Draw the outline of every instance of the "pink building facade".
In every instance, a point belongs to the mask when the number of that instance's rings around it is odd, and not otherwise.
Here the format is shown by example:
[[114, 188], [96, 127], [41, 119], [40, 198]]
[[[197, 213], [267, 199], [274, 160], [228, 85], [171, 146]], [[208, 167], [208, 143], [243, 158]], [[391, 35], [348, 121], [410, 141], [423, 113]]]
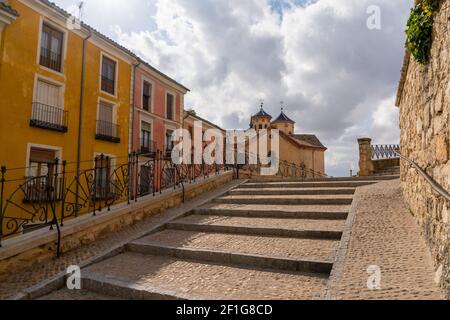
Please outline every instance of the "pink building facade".
[[140, 161], [153, 158], [157, 152], [168, 153], [172, 148], [171, 136], [174, 130], [181, 128], [183, 123], [184, 101], [184, 96], [190, 90], [158, 71], [146, 63], [142, 61], [136, 69], [135, 75], [134, 108], [132, 111], [132, 136], [130, 141], [132, 141], [131, 152], [135, 152], [139, 155]]

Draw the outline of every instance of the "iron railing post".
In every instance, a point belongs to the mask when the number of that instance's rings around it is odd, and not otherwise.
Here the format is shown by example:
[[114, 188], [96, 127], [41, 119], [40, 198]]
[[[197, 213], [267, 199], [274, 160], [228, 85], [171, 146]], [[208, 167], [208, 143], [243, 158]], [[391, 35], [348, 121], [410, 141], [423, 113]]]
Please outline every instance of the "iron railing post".
[[3, 207], [4, 187], [5, 183], [6, 167], [4, 166], [1, 167], [1, 171], [0, 184], [1, 184], [0, 189], [0, 247], [2, 247], [3, 227], [3, 214], [4, 216]]
[[[111, 209], [111, 205], [112, 201], [115, 201], [116, 192], [115, 187], [115, 182], [112, 181], [112, 178], [114, 178], [110, 173], [111, 167], [110, 162], [110, 158], [106, 156], [106, 160], [105, 185], [106, 188], [105, 193], [105, 205], [109, 206], [108, 207], [107, 210], [110, 211]], [[110, 200], [109, 198], [110, 196], [115, 197]]]
[[61, 225], [63, 228], [64, 224], [65, 208], [66, 192], [65, 187], [66, 189], [66, 171], [67, 161], [63, 161], [62, 164], [62, 173], [61, 192]]
[[135, 176], [131, 174], [131, 154], [128, 154], [128, 161], [127, 168], [128, 172], [127, 187], [127, 204], [130, 205], [131, 201], [130, 197], [132, 182], [134, 177]]
[[93, 193], [91, 196], [93, 203], [93, 216], [96, 216], [96, 208], [97, 190], [97, 172], [98, 170], [97, 165], [99, 157], [96, 157], [95, 160], [94, 171], [93, 184]]
[[139, 193], [139, 155], [135, 152], [133, 152], [133, 174], [135, 178], [134, 181], [134, 191], [133, 191], [135, 203], [136, 202], [138, 201]]

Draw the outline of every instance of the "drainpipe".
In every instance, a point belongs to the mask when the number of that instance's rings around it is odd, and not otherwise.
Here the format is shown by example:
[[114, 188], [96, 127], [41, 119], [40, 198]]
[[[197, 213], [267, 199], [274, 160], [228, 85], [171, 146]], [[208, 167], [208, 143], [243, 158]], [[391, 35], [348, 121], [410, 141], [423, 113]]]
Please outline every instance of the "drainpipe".
[[[77, 181], [79, 178], [81, 171], [81, 155], [82, 133], [83, 128], [82, 124], [83, 120], [84, 96], [85, 90], [84, 86], [85, 74], [86, 49], [86, 44], [88, 40], [92, 37], [92, 33], [89, 29], [89, 35], [83, 40], [82, 53], [82, 62], [81, 83], [80, 98], [79, 121], [78, 134], [77, 149]], [[79, 196], [79, 185], [78, 180], [76, 184], [76, 196], [75, 209], [76, 215], [78, 214]]]
[[137, 68], [141, 65], [141, 61], [139, 59], [137, 64], [133, 64], [133, 70], [132, 87], [132, 91], [131, 106], [132, 110], [131, 119], [131, 131], [132, 129], [131, 138], [130, 153], [134, 152], [133, 145], [134, 147], [135, 130], [134, 132], [135, 126], [135, 104], [136, 84], [136, 72]]
[[[129, 144], [129, 154], [133, 154], [135, 150], [134, 148], [135, 130], [135, 105], [136, 83], [136, 72], [137, 68], [141, 65], [141, 61], [139, 59], [137, 64], [133, 64], [133, 68], [132, 83], [131, 90], [132, 94], [131, 101], [131, 110], [132, 108], [131, 117], [131, 140]], [[133, 183], [129, 183], [128, 190], [129, 194], [137, 193], [137, 190], [133, 190], [132, 186], [136, 186], [137, 177], [138, 173], [138, 168], [132, 168], [129, 174], [133, 175], [130, 181]], [[135, 159], [131, 158], [133, 163]], [[137, 195], [134, 195], [135, 200], [136, 199]]]

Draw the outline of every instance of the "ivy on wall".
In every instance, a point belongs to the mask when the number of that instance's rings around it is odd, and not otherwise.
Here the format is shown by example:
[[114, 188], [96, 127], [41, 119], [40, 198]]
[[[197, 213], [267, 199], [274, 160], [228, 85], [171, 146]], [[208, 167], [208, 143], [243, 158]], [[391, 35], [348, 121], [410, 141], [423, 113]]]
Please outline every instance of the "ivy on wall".
[[406, 46], [409, 50], [417, 62], [421, 64], [425, 64], [428, 62], [432, 43], [432, 35], [434, 18], [433, 16], [438, 7], [439, 0], [423, 0], [414, 7], [411, 11], [410, 19], [408, 19], [406, 32], [407, 38]]

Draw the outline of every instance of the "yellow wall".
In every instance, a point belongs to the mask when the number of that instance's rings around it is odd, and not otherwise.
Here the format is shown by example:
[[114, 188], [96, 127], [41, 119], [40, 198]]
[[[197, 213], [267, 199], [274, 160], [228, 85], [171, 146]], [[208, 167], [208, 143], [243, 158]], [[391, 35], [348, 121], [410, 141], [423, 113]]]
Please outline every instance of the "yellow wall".
[[[66, 188], [70, 189], [66, 196], [65, 217], [72, 217], [70, 205], [75, 203], [75, 185], [78, 135], [80, 102], [83, 40], [86, 36], [66, 29], [65, 18], [60, 20], [43, 18], [50, 15], [48, 10], [41, 14], [21, 1], [13, 0], [9, 4], [19, 12], [20, 16], [3, 30], [3, 49], [0, 66], [0, 165], [7, 167], [4, 197], [4, 209], [3, 233], [7, 235], [14, 232], [15, 224], [25, 221], [7, 219], [11, 217], [30, 219], [31, 214], [35, 215], [34, 222], [43, 221], [42, 204], [34, 204], [24, 203], [25, 193], [19, 186], [24, 183], [24, 179], [28, 174], [28, 152], [30, 145], [46, 147], [60, 150], [59, 158], [68, 162], [66, 169]], [[111, 162], [117, 167], [128, 162], [128, 150], [130, 107], [130, 92], [133, 58], [93, 36], [87, 43], [86, 50], [86, 67], [85, 90], [81, 153], [81, 171], [92, 170], [94, 166], [94, 156], [100, 154], [110, 155], [119, 158]], [[63, 109], [68, 112], [68, 133], [61, 133], [30, 126], [35, 90], [35, 83], [37, 76], [43, 77], [50, 81], [57, 82], [63, 86]], [[63, 74], [40, 67], [38, 59], [40, 27], [43, 20], [66, 32], [64, 37]], [[120, 134], [121, 143], [115, 143], [96, 140], [96, 126], [99, 97], [106, 98], [109, 102], [117, 105], [116, 116], [117, 123], [121, 128]], [[118, 62], [117, 97], [111, 97], [100, 92], [100, 68], [102, 51]], [[90, 199], [80, 191], [81, 197], [79, 214], [91, 212]], [[56, 215], [62, 215], [61, 202], [57, 202]], [[87, 191], [87, 184], [85, 180], [80, 182]], [[62, 166], [57, 171], [61, 179]], [[18, 207], [27, 207], [28, 212]], [[51, 211], [48, 212], [51, 220]]]
[[[67, 46], [64, 62], [64, 74], [59, 74], [45, 69], [38, 64], [39, 33], [41, 21], [41, 15], [18, 0], [13, 0], [9, 3], [20, 13], [20, 17], [4, 29], [4, 49], [0, 72], [0, 164], [5, 165], [9, 168], [23, 167], [27, 166], [27, 144], [31, 143], [58, 147], [62, 148], [62, 158], [70, 162], [76, 161], [77, 153], [78, 122], [80, 103], [82, 49], [83, 37], [67, 30]], [[118, 104], [117, 113], [117, 122], [121, 127], [120, 137], [122, 142], [117, 144], [95, 140], [98, 98], [107, 96], [100, 93], [100, 65], [101, 49], [91, 40], [87, 44], [85, 91], [81, 160], [92, 160], [94, 153], [103, 153], [123, 157], [127, 157], [131, 75], [132, 71], [131, 63], [118, 59], [112, 52], [105, 52], [118, 60], [118, 93], [117, 98], [107, 97], [112, 102]], [[40, 75], [64, 84], [64, 109], [69, 112], [68, 119], [68, 133], [53, 132], [48, 130], [29, 127], [34, 92], [34, 86], [36, 75]], [[92, 167], [92, 161], [83, 165], [86, 169]], [[16, 174], [23, 177], [26, 171], [22, 170]], [[65, 28], [62, 20], [57, 27]], [[56, 22], [53, 19], [44, 21]]]

